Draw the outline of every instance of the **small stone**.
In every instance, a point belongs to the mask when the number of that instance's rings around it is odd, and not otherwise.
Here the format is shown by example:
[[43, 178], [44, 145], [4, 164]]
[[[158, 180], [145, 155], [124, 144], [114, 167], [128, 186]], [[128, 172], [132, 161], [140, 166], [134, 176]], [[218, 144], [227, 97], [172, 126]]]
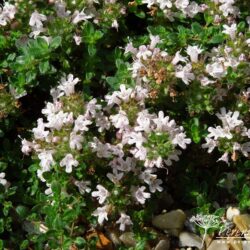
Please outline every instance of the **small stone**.
[[184, 226], [184, 223], [186, 219], [186, 215], [185, 214], [182, 210], [178, 209], [179, 210], [174, 210], [167, 213], [161, 214], [157, 216], [154, 217], [152, 221], [153, 226], [154, 226], [159, 229], [163, 230], [167, 230], [170, 234], [177, 236], [182, 230]]
[[242, 240], [243, 250], [250, 250], [250, 242], [248, 241], [243, 241]]
[[242, 233], [243, 233], [245, 238], [250, 241], [250, 215], [248, 214], [244, 214], [240, 215], [236, 215], [233, 217], [233, 221], [237, 227], [241, 232]]
[[231, 238], [229, 238], [229, 240], [230, 250], [243, 250], [242, 242], [241, 239]]
[[167, 237], [166, 239], [163, 239], [159, 241], [155, 248], [155, 250], [169, 250], [170, 248], [170, 241]]
[[192, 233], [188, 232], [181, 232], [179, 236], [179, 242], [181, 247], [198, 247], [196, 248], [201, 249], [202, 247], [202, 239], [198, 236]]
[[240, 213], [239, 209], [235, 207], [229, 207], [226, 212], [226, 216], [227, 220], [232, 221], [234, 216], [237, 215], [241, 214]]
[[205, 237], [205, 243], [207, 248], [211, 243], [213, 239], [214, 235], [215, 234], [210, 234], [209, 236], [208, 233]]
[[128, 247], [134, 247], [136, 245], [136, 241], [134, 237], [134, 233], [130, 232], [126, 232], [122, 234], [119, 238], [124, 245]]
[[207, 249], [208, 250], [229, 250], [229, 247], [226, 241], [222, 240], [213, 240]]

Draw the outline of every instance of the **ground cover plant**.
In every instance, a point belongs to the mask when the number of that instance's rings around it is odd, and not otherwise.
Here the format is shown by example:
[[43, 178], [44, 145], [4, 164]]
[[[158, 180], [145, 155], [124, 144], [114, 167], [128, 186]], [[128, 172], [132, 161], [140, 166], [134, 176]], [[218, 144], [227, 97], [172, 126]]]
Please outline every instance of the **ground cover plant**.
[[[220, 236], [227, 241], [224, 249], [242, 249], [244, 244], [250, 244], [249, 234], [250, 226], [250, 176], [250, 6], [248, 0], [121, 0], [33, 0], [10, 0], [2, 3], [0, 10], [0, 121], [0, 249], [167, 249], [179, 249], [183, 247], [195, 247], [199, 249], [221, 249], [212, 247]], [[238, 242], [231, 242], [240, 234]]]

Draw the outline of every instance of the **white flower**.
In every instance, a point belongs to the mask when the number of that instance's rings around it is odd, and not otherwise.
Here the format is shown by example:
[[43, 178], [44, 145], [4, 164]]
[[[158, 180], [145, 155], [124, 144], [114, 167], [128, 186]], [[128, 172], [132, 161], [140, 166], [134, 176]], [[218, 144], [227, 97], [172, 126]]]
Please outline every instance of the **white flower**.
[[144, 166], [147, 168], [152, 168], [156, 166], [158, 168], [162, 168], [164, 160], [163, 162], [163, 160], [161, 156], [156, 157], [158, 158], [152, 159], [146, 159], [145, 163], [144, 161]]
[[143, 102], [148, 96], [148, 89], [144, 88], [139, 85], [138, 84], [135, 88], [135, 90], [131, 95], [131, 97], [135, 99], [135, 100], [139, 102]]
[[32, 27], [32, 31], [29, 35], [29, 37], [33, 37], [35, 40], [40, 34], [41, 33], [45, 31], [47, 30], [41, 26], [42, 27], [38, 27], [34, 26]]
[[117, 170], [124, 172], [128, 172], [132, 170], [131, 169], [135, 167], [136, 164], [133, 158], [127, 157], [125, 161], [120, 157], [118, 158], [114, 158], [109, 164], [113, 169], [113, 171], [117, 172]]
[[196, 2], [192, 1], [187, 7], [185, 10], [186, 14], [190, 17], [192, 18], [198, 13], [203, 11], [202, 9]]
[[123, 53], [128, 54], [126, 53], [136, 54], [137, 53], [137, 49], [133, 47], [133, 46], [132, 42], [129, 42], [125, 47], [125, 52]]
[[164, 161], [167, 166], [171, 166], [172, 165], [172, 161], [177, 161], [179, 160], [179, 156], [181, 153], [181, 151], [177, 150], [176, 150], [169, 155], [167, 160], [164, 160]]
[[155, 178], [151, 180], [149, 184], [149, 188], [151, 193], [155, 193], [157, 191], [162, 192], [163, 190], [164, 189], [160, 186], [163, 182], [162, 180]]
[[180, 51], [177, 51], [172, 61], [172, 64], [175, 65], [179, 63], [180, 62], [185, 62], [185, 64], [188, 60], [187, 57], [183, 57], [180, 53]]
[[111, 107], [115, 104], [120, 105], [121, 103], [121, 101], [118, 97], [119, 92], [118, 91], [114, 91], [111, 95], [106, 95], [105, 98], [107, 101], [107, 105]]
[[113, 173], [109, 173], [106, 175], [109, 179], [111, 181], [115, 184], [118, 184], [120, 180], [121, 180], [124, 175], [124, 173], [122, 172], [119, 173], [116, 169], [113, 168]]
[[23, 139], [22, 142], [22, 147], [21, 149], [22, 153], [26, 154], [27, 155], [32, 151], [33, 147], [34, 146], [32, 142], [30, 142], [25, 139]]
[[215, 62], [211, 64], [208, 64], [206, 67], [207, 74], [208, 72], [212, 77], [220, 79], [221, 78], [225, 76], [226, 74], [226, 70], [222, 63], [220, 62]]
[[101, 185], [97, 185], [97, 187], [98, 191], [96, 191], [92, 192], [92, 196], [95, 197], [97, 197], [97, 199], [99, 202], [99, 204], [103, 204], [106, 199], [110, 194], [107, 189], [106, 189]]
[[[129, 70], [132, 70], [132, 77], [135, 78], [138, 76], [138, 71], [146, 67], [138, 60], [137, 60], [133, 62], [132, 67], [129, 68]], [[147, 82], [145, 78], [143, 78], [143, 81]]]
[[197, 46], [190, 46], [190, 44], [187, 48], [187, 54], [189, 55], [192, 62], [197, 63], [198, 61], [198, 56], [203, 50]]
[[63, 167], [65, 166], [66, 168], [66, 173], [71, 173], [72, 171], [72, 166], [77, 167], [79, 164], [80, 163], [76, 160], [74, 158], [72, 154], [67, 154], [60, 162], [60, 166]]
[[208, 153], [211, 153], [217, 145], [217, 142], [213, 139], [209, 138], [205, 138], [206, 142], [207, 143], [202, 144], [202, 148], [208, 148]]
[[70, 140], [69, 144], [71, 149], [76, 150], [74, 149], [81, 150], [82, 148], [82, 143], [84, 139], [82, 138], [84, 137], [78, 134], [77, 135], [75, 131], [72, 132], [71, 132], [70, 136]]
[[102, 106], [98, 104], [97, 105], [97, 100], [94, 98], [91, 100], [87, 103], [86, 103], [85, 107], [86, 109], [85, 113], [87, 117], [95, 117], [96, 115], [99, 116], [101, 112], [96, 112], [100, 110], [101, 110]]
[[151, 34], [150, 33], [150, 38], [151, 42], [149, 46], [151, 48], [149, 49], [153, 49], [157, 46], [156, 45], [162, 42], [160, 39], [161, 38], [157, 35], [155, 36]]
[[220, 109], [220, 112], [222, 113], [216, 113], [216, 116], [222, 121], [223, 125], [223, 127], [227, 127], [231, 129], [233, 129], [238, 126], [243, 125], [243, 121], [238, 119], [238, 118], [240, 114], [238, 111], [233, 112], [229, 111], [227, 113], [225, 108], [224, 107]]
[[73, 37], [76, 44], [77, 45], [81, 45], [79, 44], [83, 41], [82, 40], [81, 36], [75, 35]]
[[10, 19], [14, 19], [15, 15], [17, 11], [16, 7], [13, 5], [7, 2], [4, 2], [4, 6], [3, 7], [2, 12], [1, 14], [9, 18]]
[[147, 188], [145, 186], [141, 186], [143, 187], [139, 187], [134, 193], [134, 196], [137, 201], [142, 204], [144, 204], [147, 198], [148, 200], [151, 196], [151, 194], [147, 192], [145, 192], [143, 191]]
[[48, 187], [44, 192], [45, 194], [49, 196], [49, 195], [53, 196], [53, 192], [51, 188], [51, 184], [47, 183], [46, 184], [47, 188]]
[[144, 4], [147, 4], [148, 9], [149, 8], [153, 5], [155, 4], [155, 0], [142, 0], [143, 5]]
[[62, 77], [60, 81], [60, 85], [58, 87], [59, 90], [63, 91], [66, 95], [67, 96], [68, 96], [74, 93], [75, 92], [74, 87], [80, 80], [79, 78], [75, 78], [74, 80], [74, 76], [71, 74], [70, 74], [66, 77]]
[[146, 60], [148, 59], [148, 57], [152, 56], [152, 52], [144, 45], [141, 45], [139, 48], [139, 50], [136, 56], [138, 59], [139, 59], [143, 58], [141, 59]]
[[45, 138], [49, 135], [49, 131], [45, 131], [44, 128], [45, 130], [45, 124], [43, 123], [43, 119], [41, 118], [40, 117], [37, 121], [37, 125], [38, 123], [37, 127], [32, 129], [33, 135], [34, 133], [34, 138], [39, 140], [43, 140]]
[[[239, 11], [238, 7], [233, 6], [234, 3], [230, 0], [228, 0], [223, 3], [225, 4], [222, 4], [219, 8], [220, 11], [222, 11], [224, 16], [226, 17], [230, 14], [231, 14], [235, 17], [239, 15], [240, 12]], [[221, 0], [220, 2], [222, 2]]]
[[124, 111], [120, 110], [118, 114], [110, 116], [110, 119], [113, 124], [115, 128], [124, 129], [129, 125], [129, 121], [127, 115]]
[[85, 192], [89, 193], [91, 192], [91, 188], [88, 186], [92, 184], [91, 183], [90, 181], [75, 181], [74, 183], [78, 188], [79, 192], [83, 195], [85, 194]]
[[116, 221], [116, 224], [120, 224], [119, 228], [121, 231], [125, 231], [126, 226], [132, 225], [133, 224], [130, 218], [131, 217], [125, 214], [126, 213], [121, 213], [121, 215], [119, 219], [119, 220]]
[[240, 148], [240, 149], [242, 153], [245, 157], [248, 157], [250, 152], [250, 142], [245, 142], [247, 143], [243, 143]]
[[1, 172], [0, 175], [0, 184], [4, 186], [8, 185], [7, 184], [7, 180], [5, 179], [4, 179], [6, 174], [3, 172]]
[[111, 27], [116, 29], [117, 31], [119, 26], [119, 25], [116, 19], [114, 20], [113, 21], [111, 25]]
[[43, 27], [43, 23], [42, 22], [47, 20], [47, 17], [45, 15], [41, 14], [36, 11], [34, 11], [31, 16], [30, 19], [29, 24], [31, 27], [35, 27], [39, 28]]
[[175, 3], [176, 8], [182, 10], [183, 10], [188, 7], [189, 3], [189, 0], [176, 0]]
[[177, 72], [176, 70], [175, 75], [177, 78], [181, 78], [183, 82], [187, 85], [191, 82], [189, 81], [191, 81], [195, 79], [195, 75], [191, 72], [192, 68], [192, 65], [191, 64], [187, 64], [187, 65], [183, 67], [184, 66], [178, 65], [177, 68]]
[[92, 214], [94, 216], [98, 217], [98, 223], [101, 224], [105, 221], [103, 220], [108, 220], [108, 216], [107, 218], [109, 206], [107, 205], [106, 205], [102, 207], [98, 207]]
[[167, 6], [167, 8], [171, 8], [172, 6], [172, 1], [170, 0], [156, 0], [156, 1], [159, 5], [160, 9], [162, 9], [162, 10], [166, 8]]
[[151, 121], [152, 115], [149, 114], [147, 110], [144, 110], [138, 113], [137, 121], [136, 119], [138, 125], [135, 127], [135, 131], [141, 131], [150, 132], [151, 130]]
[[186, 149], [186, 144], [190, 144], [191, 143], [191, 139], [187, 138], [186, 139], [186, 134], [182, 132], [178, 133], [177, 133], [172, 141], [173, 144], [175, 145], [179, 145], [182, 149]]
[[74, 130], [75, 132], [80, 131], [87, 131], [90, 129], [87, 126], [91, 125], [93, 123], [84, 116], [83, 115], [79, 115], [75, 121]]
[[215, 81], [208, 78], [208, 77], [203, 76], [199, 78], [200, 81], [202, 86], [207, 86], [211, 84], [215, 83]]
[[48, 122], [46, 123], [46, 127], [53, 129], [60, 130], [63, 126], [65, 124], [72, 124], [74, 120], [73, 117], [73, 113], [65, 113], [62, 111], [58, 112], [60, 113], [55, 114], [51, 113], [47, 118]]
[[60, 111], [62, 107], [62, 103], [58, 101], [56, 101], [53, 103], [49, 102], [47, 103], [45, 108], [43, 109], [42, 109], [41, 113], [45, 115], [55, 114], [56, 113]]
[[44, 151], [38, 154], [38, 158], [42, 161], [40, 161], [40, 166], [41, 166], [43, 170], [48, 171], [50, 170], [50, 166], [55, 163], [53, 159], [52, 153], [49, 151]]
[[104, 144], [99, 141], [98, 138], [94, 137], [93, 140], [93, 142], [90, 142], [89, 145], [92, 149], [93, 152], [97, 152], [97, 156], [100, 158], [109, 158], [111, 155], [111, 151], [110, 153], [111, 149], [110, 144]]
[[98, 112], [95, 118], [95, 123], [98, 128], [99, 133], [100, 132], [103, 132], [105, 130], [109, 130], [110, 128], [110, 122], [107, 116], [105, 116], [103, 112]]
[[232, 139], [233, 135], [231, 134], [229, 129], [227, 128], [223, 128], [220, 126], [216, 126], [216, 128], [210, 127], [208, 129], [209, 133], [210, 132], [207, 136], [208, 138], [212, 138], [213, 137], [216, 141], [219, 138], [223, 138]]
[[88, 15], [84, 13], [84, 8], [80, 13], [77, 9], [73, 14], [72, 21], [73, 24], [76, 24], [81, 21], [87, 21], [87, 20], [92, 18], [94, 16], [90, 15], [92, 14]]
[[5, 2], [2, 10], [0, 6], [0, 26], [6, 26], [9, 21], [13, 19], [14, 19], [16, 12], [17, 11], [15, 6], [11, 4], [10, 4], [7, 2]]
[[236, 23], [234, 23], [230, 26], [227, 25], [223, 25], [224, 31], [223, 29], [222, 33], [227, 34], [229, 35], [232, 40], [234, 40], [236, 36], [236, 34], [237, 28]]
[[129, 133], [124, 133], [124, 135], [122, 139], [122, 143], [124, 144], [128, 143], [130, 145], [135, 144], [138, 148], [142, 146], [145, 141], [146, 143], [146, 139], [143, 136], [141, 132], [127, 132]]
[[69, 16], [71, 12], [70, 11], [66, 11], [66, 4], [62, 1], [56, 1], [55, 3], [55, 7], [57, 15], [58, 16], [64, 18]]
[[226, 152], [216, 161], [223, 161], [227, 163], [229, 166], [228, 152]]
[[120, 87], [120, 92], [117, 92], [117, 96], [125, 102], [128, 102], [132, 93], [132, 89], [130, 88], [126, 89], [126, 86], [123, 84], [121, 84]]
[[157, 118], [153, 119], [153, 123], [154, 122], [156, 126], [155, 130], [158, 131], [170, 131], [174, 129], [176, 124], [174, 120], [168, 120], [170, 119], [169, 116], [164, 117], [164, 113], [163, 111], [159, 111], [158, 116]]

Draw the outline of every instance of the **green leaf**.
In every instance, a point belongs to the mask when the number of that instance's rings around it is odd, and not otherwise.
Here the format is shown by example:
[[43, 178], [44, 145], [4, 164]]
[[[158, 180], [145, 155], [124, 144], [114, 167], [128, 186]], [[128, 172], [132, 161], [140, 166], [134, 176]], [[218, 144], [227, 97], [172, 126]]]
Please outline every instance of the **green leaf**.
[[9, 201], [5, 201], [3, 205], [4, 205], [3, 212], [3, 213], [6, 217], [9, 213], [9, 211], [12, 207], [12, 202]]
[[55, 37], [54, 37], [50, 43], [50, 48], [54, 49], [58, 48], [61, 44], [62, 42], [62, 38], [59, 36]]
[[206, 22], [206, 25], [208, 25], [212, 23], [214, 18], [213, 17], [210, 13], [206, 12], [204, 14], [204, 18]]
[[35, 81], [36, 76], [36, 72], [32, 71], [28, 71], [27, 73], [26, 71], [26, 82], [29, 83], [31, 83], [34, 79]]
[[21, 244], [20, 246], [20, 250], [23, 250], [28, 249], [29, 243], [29, 241], [28, 240], [24, 240]]
[[46, 62], [40, 62], [39, 65], [39, 70], [41, 74], [44, 74], [48, 72], [50, 67], [50, 65], [48, 61], [44, 61]]
[[53, 181], [51, 185], [51, 188], [55, 196], [59, 196], [61, 193], [61, 184], [57, 181]]
[[146, 16], [145, 12], [141, 10], [137, 10], [135, 13], [136, 16], [142, 19], [144, 19]]
[[96, 53], [96, 49], [95, 45], [91, 44], [89, 44], [88, 47], [88, 52], [91, 57], [93, 57]]
[[16, 211], [18, 215], [19, 215], [21, 219], [25, 219], [27, 216], [29, 212], [28, 208], [24, 206], [20, 205], [16, 207]]
[[222, 34], [218, 34], [214, 35], [209, 41], [209, 44], [219, 44], [223, 42], [224, 40], [224, 35]]
[[199, 34], [203, 32], [203, 28], [199, 23], [195, 22], [193, 24], [192, 22], [191, 29], [192, 31], [195, 35]]
[[[0, 219], [0, 233], [3, 233], [4, 231], [4, 223], [3, 219]], [[0, 249], [1, 249], [1, 248], [0, 247]]]
[[86, 242], [86, 240], [85, 239], [81, 237], [77, 237], [75, 240], [75, 244], [79, 247], [84, 247], [84, 246]]
[[237, 26], [238, 31], [240, 32], [244, 32], [245, 26], [246, 28], [246, 23], [243, 21], [241, 21]]

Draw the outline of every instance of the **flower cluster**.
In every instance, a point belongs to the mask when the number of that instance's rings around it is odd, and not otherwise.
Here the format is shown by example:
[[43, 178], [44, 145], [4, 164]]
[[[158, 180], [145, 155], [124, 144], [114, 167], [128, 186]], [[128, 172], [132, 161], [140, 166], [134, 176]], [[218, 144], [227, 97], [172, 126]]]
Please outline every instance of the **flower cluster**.
[[224, 161], [228, 164], [229, 160], [229, 156], [231, 153], [231, 160], [236, 161], [238, 157], [238, 152], [240, 152], [246, 157], [248, 157], [250, 150], [250, 130], [245, 127], [243, 120], [239, 119], [239, 115], [240, 115], [238, 111], [233, 112], [231, 111], [226, 112], [226, 108], [221, 108], [221, 112], [216, 114], [221, 121], [223, 126], [209, 127], [208, 130], [209, 133], [206, 138], [206, 143], [202, 145], [203, 148], [207, 148], [210, 154], [217, 146], [220, 151], [224, 153], [220, 159], [219, 157], [219, 161]]
[[[72, 25], [76, 27], [81, 23], [92, 19], [93, 23], [102, 25], [107, 22], [112, 27], [118, 29], [119, 25], [117, 20], [120, 16], [125, 14], [125, 10], [124, 7], [115, 1], [103, 1], [103, 8], [98, 11], [94, 5], [96, 4], [100, 4], [99, 1], [89, 1], [86, 5], [86, 7], [81, 10], [75, 10], [73, 11], [67, 10], [67, 4], [63, 1], [54, 1], [54, 9], [56, 13], [57, 18], [62, 19], [68, 23], [68, 25]], [[52, 23], [54, 20], [50, 18], [43, 14], [42, 14], [35, 10], [32, 14], [30, 18], [29, 24], [32, 30], [30, 37], [36, 38], [39, 36], [45, 39], [48, 43], [51, 41], [51, 37], [49, 35], [48, 29], [44, 25], [45, 22]], [[73, 38], [76, 45], [80, 45], [82, 41], [82, 37], [77, 28]], [[39, 35], [44, 32], [44, 35]], [[109, 18], [106, 18], [108, 14]]]
[[[157, 178], [157, 169], [172, 165], [173, 161], [179, 160], [180, 149], [186, 149], [186, 145], [192, 142], [186, 136], [183, 127], [178, 125], [161, 111], [158, 115], [149, 113], [145, 106], [145, 101], [148, 96], [148, 90], [138, 86], [133, 89], [121, 85], [120, 90], [105, 96], [106, 105], [97, 104], [97, 99], [85, 103], [80, 101], [81, 95], [75, 92], [74, 87], [79, 80], [70, 74], [66, 77], [62, 77], [59, 86], [51, 91], [54, 102], [48, 102], [42, 113], [46, 116], [46, 121], [39, 117], [37, 127], [32, 129], [33, 135], [33, 141], [22, 140], [22, 152], [27, 155], [33, 151], [40, 162], [37, 174], [41, 181], [46, 182], [45, 172], [61, 171], [64, 167], [67, 174], [74, 174], [74, 168], [81, 168], [81, 164], [84, 145], [88, 145], [93, 153], [107, 163], [106, 172], [107, 179], [114, 187], [109, 189], [97, 182], [97, 191], [91, 191], [93, 187], [93, 181], [86, 179], [73, 181], [81, 194], [90, 193], [104, 207], [98, 207], [93, 215], [98, 217], [99, 224], [108, 219], [107, 215], [115, 208], [117, 201], [113, 198], [122, 193], [129, 204], [135, 202], [142, 205], [150, 198], [152, 193], [164, 190], [161, 185], [163, 181]], [[127, 208], [125, 204], [120, 208], [121, 216], [118, 222], [121, 230], [125, 230], [125, 225], [132, 225], [130, 218], [124, 212]], [[106, 142], [100, 139], [106, 131], [115, 135]], [[130, 186], [126, 184], [129, 178], [134, 184]], [[102, 133], [98, 137], [91, 134]], [[51, 194], [50, 188], [44, 192]], [[46, 186], [51, 187], [48, 181]], [[120, 187], [118, 192], [116, 186]]]
[[151, 8], [155, 6], [159, 7], [163, 12], [166, 17], [171, 21], [174, 21], [174, 18], [179, 16], [179, 12], [183, 14], [186, 18], [186, 16], [192, 18], [197, 14], [204, 11], [207, 7], [208, 6], [204, 4], [198, 5], [195, 1], [183, 0], [175, 0], [177, 1], [171, 0], [162, 1], [160, 0], [143, 0], [142, 3], [147, 5], [148, 8]]
[[160, 37], [158, 35], [156, 36], [150, 35], [151, 44], [147, 45], [142, 45], [137, 49], [133, 47], [132, 43], [128, 44], [125, 49], [125, 53], [131, 53], [133, 56], [133, 63], [131, 68], [133, 77], [136, 78], [138, 84], [145, 83], [148, 85], [153, 82], [159, 85], [165, 83], [169, 86], [175, 84], [177, 79], [180, 79], [187, 85], [196, 78], [192, 71], [192, 66], [191, 62], [196, 63], [198, 62], [198, 55], [203, 51], [197, 46], [188, 46], [186, 51], [191, 61], [186, 57], [182, 56], [178, 50], [174, 56], [170, 56], [166, 51], [162, 51], [158, 48], [156, 48], [157, 44], [161, 43]]
[[13, 5], [7, 2], [4, 2], [4, 6], [1, 8], [0, 6], [0, 26], [6, 26], [10, 21], [14, 19], [16, 12], [16, 7]]

